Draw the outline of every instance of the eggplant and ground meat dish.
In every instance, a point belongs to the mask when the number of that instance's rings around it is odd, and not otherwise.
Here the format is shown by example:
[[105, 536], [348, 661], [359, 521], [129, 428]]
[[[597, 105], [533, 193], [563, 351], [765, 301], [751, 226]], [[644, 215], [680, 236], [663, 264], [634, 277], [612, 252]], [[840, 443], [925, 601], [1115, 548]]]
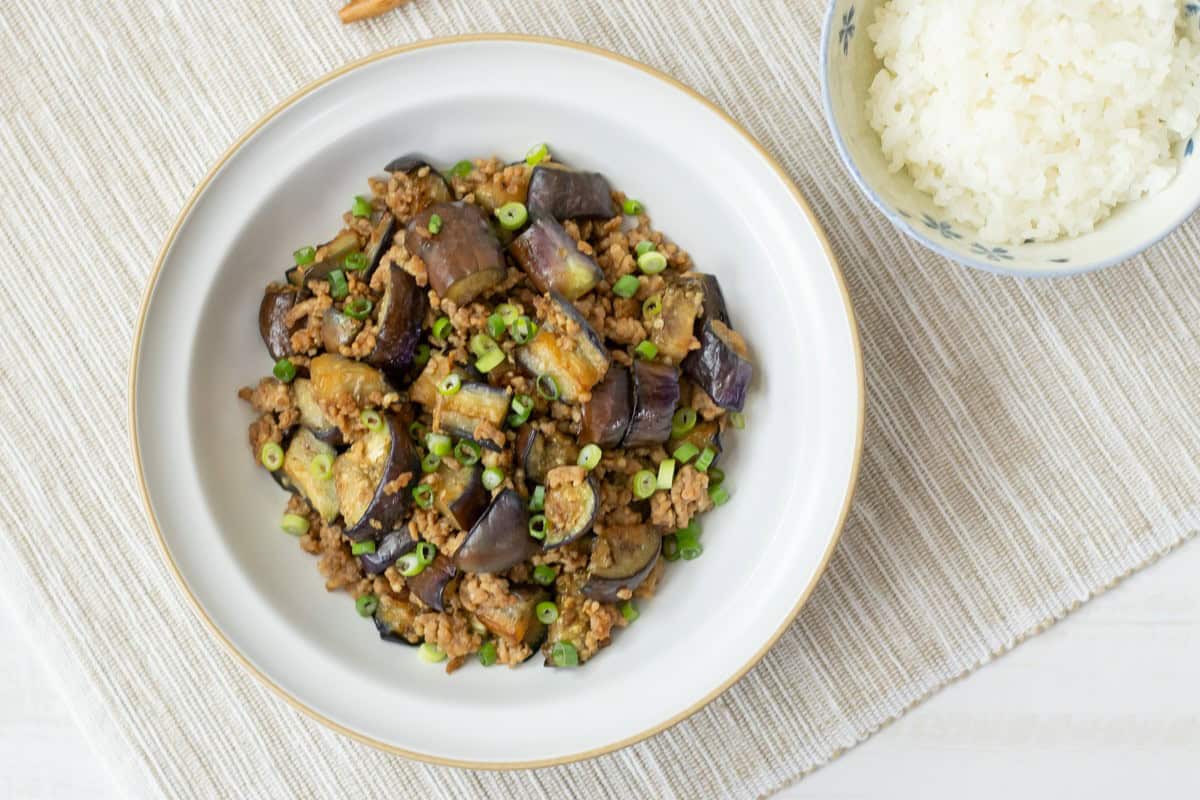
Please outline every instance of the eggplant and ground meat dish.
[[369, 180], [370, 194], [356, 197], [333, 240], [294, 251], [294, 266], [264, 291], [257, 321], [274, 373], [238, 393], [258, 413], [248, 432], [254, 457], [291, 496], [281, 523], [318, 562], [327, 590], [347, 590], [384, 640], [418, 646], [421, 658], [457, 669], [474, 653], [483, 665], [523, 663], [540, 649], [549, 667], [583, 664], [639, 615], [634, 599], [652, 596], [668, 561], [696, 558], [702, 551], [697, 516], [730, 498], [718, 462], [726, 428], [739, 428], [752, 370], [745, 340], [734, 330], [716, 277], [693, 271], [690, 256], [653, 229], [641, 203], [612, 190], [603, 175], [565, 168], [541, 144], [522, 161], [464, 160], [443, 173], [418, 156], [398, 158]]

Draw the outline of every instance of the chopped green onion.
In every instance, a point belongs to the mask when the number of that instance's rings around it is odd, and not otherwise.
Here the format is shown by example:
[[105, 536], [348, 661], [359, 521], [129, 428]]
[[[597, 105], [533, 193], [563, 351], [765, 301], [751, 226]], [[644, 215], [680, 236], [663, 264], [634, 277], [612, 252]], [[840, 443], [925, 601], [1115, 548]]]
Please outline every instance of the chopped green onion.
[[484, 487], [490, 491], [501, 485], [505, 479], [505, 473], [498, 467], [489, 467], [483, 471], [482, 480]]
[[635, 252], [639, 258], [647, 253], [656, 250], [656, 245], [651, 240], [642, 240], [636, 245]]
[[712, 467], [708, 470], [709, 480], [709, 486], [714, 487], [719, 485], [724, 482], [726, 475], [720, 468]]
[[677, 530], [675, 536], [678, 547], [678, 555], [685, 560], [693, 560], [698, 557], [703, 552], [703, 548], [699, 541], [699, 529], [694, 523], [685, 528]]
[[440, 231], [442, 227], [442, 220], [439, 214], [432, 214], [429, 219], [427, 226], [430, 234], [436, 236]]
[[462, 377], [456, 373], [448, 373], [437, 385], [437, 390], [439, 394], [446, 396], [454, 395], [461, 389], [462, 383]]
[[528, 166], [532, 167], [536, 166], [544, 160], [549, 154], [548, 145], [545, 143], [540, 143], [530, 148], [525, 157], [525, 161]]
[[361, 195], [354, 196], [352, 207], [352, 213], [354, 217], [368, 217], [372, 214], [373, 208], [371, 201], [367, 198]]
[[679, 558], [679, 548], [677, 538], [673, 533], [662, 537], [662, 555], [665, 560], [669, 562], [677, 561]]
[[545, 601], [537, 604], [535, 611], [537, 618], [542, 622], [549, 625], [559, 618], [559, 611], [557, 605], [551, 601]]
[[451, 437], [445, 434], [430, 432], [425, 438], [426, 446], [430, 452], [434, 453], [440, 457], [444, 457], [451, 454], [452, 450], [452, 442]]
[[308, 532], [310, 525], [309, 520], [303, 516], [295, 514], [284, 514], [281, 520], [281, 529], [289, 534], [297, 536], [301, 536]]
[[648, 340], [644, 340], [635, 347], [635, 353], [640, 357], [646, 360], [653, 360], [657, 354], [658, 350], [657, 346], [652, 342]]
[[529, 518], [528, 530], [531, 537], [538, 540], [544, 540], [546, 536], [548, 523], [545, 514], [537, 514]]
[[640, 283], [637, 277], [633, 275], [624, 275], [612, 286], [613, 293], [622, 298], [628, 299], [634, 296], [640, 287]]
[[369, 617], [373, 615], [378, 607], [378, 600], [376, 596], [372, 594], [362, 594], [356, 600], [356, 610], [360, 617]]
[[456, 163], [449, 171], [449, 175], [453, 177], [465, 177], [471, 173], [474, 167], [473, 163], [469, 160], [464, 159]]
[[453, 451], [455, 459], [461, 464], [465, 466], [469, 466], [478, 462], [481, 456], [481, 447], [476, 443], [468, 439], [461, 439], [454, 447]]
[[644, 211], [642, 204], [638, 201], [632, 198], [628, 198], [623, 201], [622, 208], [624, 214], [632, 216], [640, 215]]
[[431, 452], [426, 454], [421, 461], [421, 468], [423, 473], [432, 473], [437, 471], [441, 462], [441, 457]]
[[719, 484], [709, 487], [709, 495], [711, 500], [715, 506], [720, 506], [726, 503], [731, 497], [726, 488]]
[[500, 208], [496, 209], [494, 213], [503, 229], [509, 231], [515, 231], [524, 225], [528, 219], [528, 213], [525, 205], [519, 202], [514, 201], [503, 204]]
[[660, 462], [657, 477], [657, 488], [661, 490], [669, 490], [672, 488], [676, 463], [674, 459], [668, 458]]
[[637, 263], [639, 268], [644, 274], [651, 275], [657, 274], [663, 271], [667, 265], [667, 259], [663, 254], [655, 250], [650, 250], [640, 255], [637, 259]]
[[428, 509], [432, 507], [433, 501], [433, 488], [428, 484], [420, 484], [412, 489], [412, 495], [414, 500], [419, 507], [423, 509]]
[[576, 648], [572, 643], [564, 641], [559, 641], [554, 643], [551, 650], [551, 662], [557, 667], [573, 667], [578, 666], [579, 662], [578, 652]]
[[370, 260], [366, 254], [361, 252], [355, 252], [346, 256], [343, 260], [343, 264], [346, 269], [356, 272], [366, 270], [370, 265]]
[[363, 410], [360, 414], [360, 420], [362, 424], [370, 430], [376, 432], [381, 431], [384, 426], [384, 420], [377, 410], [369, 408]]
[[552, 401], [557, 400], [559, 396], [559, 387], [554, 377], [548, 373], [543, 373], [537, 377], [535, 384], [538, 392], [544, 399]]
[[436, 339], [445, 340], [451, 329], [451, 321], [447, 316], [441, 316], [433, 323], [432, 330], [432, 334]]
[[494, 339], [499, 339], [507, 329], [507, 325], [501, 315], [497, 313], [494, 313], [487, 318], [486, 324], [489, 335]]
[[328, 280], [330, 288], [330, 295], [333, 300], [340, 300], [346, 297], [349, 290], [345, 274], [341, 269], [330, 271], [328, 276]]
[[706, 446], [701, 452], [694, 465], [697, 470], [701, 472], [705, 472], [713, 462], [716, 456], [716, 452], [710, 447]]
[[483, 644], [478, 652], [478, 658], [481, 665], [487, 667], [494, 665], [497, 660], [497, 650], [495, 642], [492, 639]]
[[734, 411], [728, 414], [729, 421], [734, 428], [740, 430], [745, 428], [745, 417], [743, 413]]
[[600, 462], [602, 455], [602, 449], [594, 443], [585, 445], [580, 451], [577, 461], [577, 465], [589, 471], [595, 468]]
[[426, 663], [438, 663], [446, 660], [447, 654], [435, 644], [428, 642], [423, 642], [418, 649], [418, 653], [421, 660]]
[[343, 307], [343, 313], [352, 318], [359, 320], [366, 320], [374, 306], [372, 301], [368, 298], [360, 296], [356, 296], [346, 301]]
[[506, 360], [506, 356], [503, 350], [498, 347], [479, 357], [475, 363], [476, 369], [485, 374], [496, 368]]
[[309, 468], [311, 475], [319, 480], [328, 480], [332, 478], [333, 470], [333, 457], [327, 453], [320, 453], [314, 457], [310, 463]]
[[679, 463], [686, 463], [699, 453], [699, 449], [695, 444], [685, 441], [678, 446], [671, 456]]
[[372, 553], [376, 553], [376, 542], [371, 539], [353, 542], [351, 549], [352, 555], [359, 555]]
[[497, 306], [493, 312], [500, 317], [505, 327], [512, 325], [520, 315], [519, 309], [514, 305], [508, 303], [504, 303]]
[[656, 293], [646, 298], [643, 303], [642, 309], [644, 318], [651, 319], [661, 314], [663, 304], [662, 295]]
[[415, 552], [410, 552], [399, 557], [395, 563], [400, 574], [406, 577], [412, 577], [418, 575], [424, 571], [426, 565], [420, 561]]
[[418, 367], [423, 367], [429, 360], [431, 356], [431, 349], [429, 345], [425, 343], [420, 343], [416, 349], [414, 357], [414, 364]]
[[273, 374], [279, 380], [285, 383], [289, 383], [295, 378], [297, 370], [293, 362], [287, 358], [282, 358], [275, 362], [273, 369]]
[[516, 427], [527, 421], [534, 407], [534, 401], [529, 395], [521, 394], [515, 394], [512, 399], [510, 405], [513, 413], [508, 416], [508, 422], [512, 427]]
[[645, 499], [654, 494], [657, 486], [657, 478], [655, 474], [649, 470], [641, 470], [634, 475], [632, 481], [632, 490], [635, 496], [639, 499]]
[[544, 510], [545, 498], [545, 487], [541, 485], [537, 485], [534, 489], [531, 495], [528, 506], [530, 511], [538, 512]]
[[408, 428], [408, 432], [412, 440], [418, 442], [422, 441], [425, 437], [426, 433], [426, 429], [424, 425], [417, 421], [413, 421]]
[[672, 417], [672, 423], [671, 432], [673, 437], [678, 437], [691, 431], [695, 426], [698, 420], [695, 409], [688, 407], [684, 407], [677, 410]]
[[469, 344], [470, 349], [475, 356], [481, 356], [497, 348], [497, 343], [489, 336], [480, 332], [471, 337]]
[[437, 547], [432, 542], [424, 541], [420, 541], [416, 546], [414, 551], [419, 561], [423, 564], [427, 566], [433, 562], [437, 554]]
[[515, 341], [519, 344], [525, 344], [537, 334], [538, 330], [538, 326], [528, 316], [522, 315], [512, 322], [510, 333]]
[[620, 607], [621, 614], [627, 623], [632, 623], [641, 615], [634, 603], [630, 600], [623, 603]]
[[557, 576], [557, 570], [548, 565], [542, 564], [536, 566], [533, 571], [533, 580], [540, 585], [547, 586], [553, 584]]
[[304, 266], [313, 263], [315, 260], [316, 249], [311, 246], [306, 246], [298, 249], [293, 252], [294, 263], [298, 266]]

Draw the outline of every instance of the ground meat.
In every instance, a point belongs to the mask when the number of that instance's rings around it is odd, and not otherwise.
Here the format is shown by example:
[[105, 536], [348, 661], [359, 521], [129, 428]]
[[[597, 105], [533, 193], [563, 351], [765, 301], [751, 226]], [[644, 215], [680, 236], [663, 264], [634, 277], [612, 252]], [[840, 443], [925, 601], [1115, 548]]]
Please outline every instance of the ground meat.
[[635, 345], [647, 338], [647, 332], [640, 319], [627, 318], [611, 318], [607, 320], [607, 324], [604, 330], [606, 336], [616, 342], [627, 345]]
[[532, 653], [531, 647], [523, 643], [514, 643], [503, 637], [498, 637], [495, 639], [497, 654], [497, 662], [512, 668], [518, 666], [529, 658]]
[[271, 414], [263, 414], [250, 424], [248, 431], [248, 437], [252, 453], [254, 453], [256, 460], [260, 458], [262, 447], [269, 442], [282, 443], [282, 432], [276, 422], [275, 417]]
[[577, 649], [581, 663], [592, 657], [596, 652], [610, 641], [612, 629], [622, 617], [619, 610], [614, 606], [587, 599], [577, 594], [559, 595], [558, 604], [560, 617], [551, 627], [551, 641], [560, 639], [571, 642]]
[[271, 377], [262, 379], [253, 390], [246, 386], [239, 391], [239, 397], [249, 402], [255, 410], [261, 413], [269, 412], [281, 415], [287, 412], [296, 412], [294, 401], [290, 385]]
[[416, 539], [430, 542], [437, 546], [438, 550], [448, 555], [454, 555], [464, 535], [454, 529], [449, 521], [434, 509], [416, 509], [413, 514], [408, 526], [411, 536]]
[[465, 618], [461, 616], [435, 612], [427, 612], [418, 615], [414, 623], [414, 628], [424, 640], [435, 644], [452, 659], [467, 655], [478, 650], [482, 643], [481, 637], [472, 631]]
[[685, 527], [695, 515], [712, 507], [712, 503], [708, 495], [708, 475], [700, 472], [690, 465], [686, 465], [676, 476], [670, 493], [658, 492], [651, 497], [651, 523], [662, 528], [677, 529]]
[[495, 575], [485, 574], [468, 574], [459, 585], [458, 595], [464, 609], [472, 612], [484, 607], [503, 607], [516, 601], [515, 597], [509, 593], [509, 582], [503, 578]]
[[660, 558], [655, 564], [648, 575], [632, 594], [637, 598], [650, 598], [656, 593], [658, 585], [665, 570], [665, 566], [666, 562]]
[[691, 405], [704, 420], [711, 420], [716, 419], [725, 414], [725, 410], [717, 405], [712, 399], [703, 389], [698, 386], [694, 386], [691, 395]]

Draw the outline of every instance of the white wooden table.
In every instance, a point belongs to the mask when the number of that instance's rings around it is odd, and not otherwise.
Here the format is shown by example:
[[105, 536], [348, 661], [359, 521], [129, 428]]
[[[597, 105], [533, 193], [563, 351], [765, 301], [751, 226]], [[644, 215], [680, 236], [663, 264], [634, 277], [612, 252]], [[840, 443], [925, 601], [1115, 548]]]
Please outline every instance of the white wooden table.
[[[1030, 797], [1161, 798], [1200, 797], [1200, 544], [1193, 543], [1084, 607], [1064, 622], [941, 693], [868, 741], [781, 794], [783, 798], [996, 798]], [[0, 798], [115, 798], [119, 794], [73, 722], [66, 704], [28, 652], [6, 610], [0, 610]]]

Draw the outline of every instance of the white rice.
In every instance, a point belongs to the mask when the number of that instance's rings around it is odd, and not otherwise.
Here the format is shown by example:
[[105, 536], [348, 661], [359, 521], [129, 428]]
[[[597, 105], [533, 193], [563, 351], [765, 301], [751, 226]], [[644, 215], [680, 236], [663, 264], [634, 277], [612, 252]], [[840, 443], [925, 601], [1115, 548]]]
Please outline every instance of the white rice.
[[908, 169], [920, 190], [929, 193], [952, 221], [979, 231], [979, 239], [999, 243], [1049, 240], [1088, 232], [1118, 205], [1160, 191], [1177, 174], [1179, 142], [1195, 133], [1200, 113], [1200, 14], [1186, 12], [1184, 0], [891, 0], [880, 5], [868, 32], [884, 65], [870, 87], [867, 112], [893, 171]]

